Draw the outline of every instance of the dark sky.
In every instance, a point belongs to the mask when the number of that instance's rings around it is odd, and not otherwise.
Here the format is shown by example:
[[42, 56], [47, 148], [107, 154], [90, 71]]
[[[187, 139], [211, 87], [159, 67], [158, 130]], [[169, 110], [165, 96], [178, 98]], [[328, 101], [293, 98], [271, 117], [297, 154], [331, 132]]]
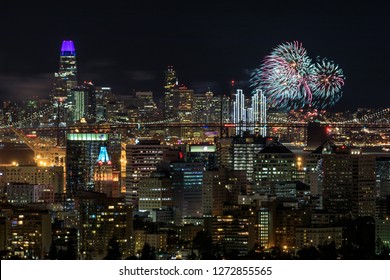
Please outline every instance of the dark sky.
[[85, 1], [53, 1], [49, 4], [31, 0], [26, 6], [23, 2], [11, 1], [3, 3], [0, 12], [1, 35], [0, 52], [0, 101], [9, 98], [22, 100], [34, 95], [47, 96], [50, 92], [54, 72], [58, 70], [59, 52], [62, 40], [74, 40], [76, 48], [80, 81], [90, 80], [96, 85], [111, 86], [116, 94], [127, 94], [134, 90], [151, 90], [157, 95], [161, 94], [163, 72], [169, 64], [178, 71], [179, 81], [200, 92], [210, 87], [215, 93], [226, 93], [229, 89], [229, 81], [233, 79], [246, 90], [249, 74], [274, 47], [283, 42], [297, 40], [301, 42], [313, 59], [319, 56], [334, 60], [344, 71], [346, 78], [343, 97], [333, 109], [337, 110], [361, 107], [384, 107], [389, 105], [390, 22], [384, 1], [343, 1], [283, 1], [210, 1], [130, 1], [107, 1], [103, 4]]

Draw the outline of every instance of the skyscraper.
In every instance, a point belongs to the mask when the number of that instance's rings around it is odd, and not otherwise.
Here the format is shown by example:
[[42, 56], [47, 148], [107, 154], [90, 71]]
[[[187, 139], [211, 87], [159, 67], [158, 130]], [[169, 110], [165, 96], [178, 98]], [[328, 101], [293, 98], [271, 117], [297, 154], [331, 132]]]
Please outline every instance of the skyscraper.
[[78, 133], [67, 133], [66, 152], [66, 168], [67, 172], [66, 177], [66, 192], [70, 196], [80, 191], [94, 191], [95, 187], [94, 180], [95, 166], [98, 161], [101, 147], [108, 147], [108, 134]]
[[72, 123], [80, 122], [82, 120], [92, 123], [96, 121], [96, 103], [95, 88], [91, 82], [86, 82], [81, 86], [75, 87], [71, 89], [68, 99], [67, 105], [70, 110], [69, 118], [69, 122]]
[[362, 155], [358, 149], [349, 148], [343, 145], [337, 148], [335, 154], [323, 154], [323, 197], [325, 209], [330, 212], [341, 216], [351, 214], [355, 217], [360, 216], [375, 216], [375, 157], [371, 155]]
[[138, 206], [138, 192], [140, 181], [145, 178], [149, 178], [153, 172], [157, 170], [157, 165], [163, 161], [163, 157], [164, 151], [168, 150], [168, 147], [160, 145], [160, 141], [149, 140], [141, 140], [135, 145], [126, 145], [126, 156], [127, 160], [126, 169], [126, 203], [129, 205]]
[[249, 126], [248, 130], [252, 133], [258, 133], [265, 138], [266, 134], [266, 99], [264, 95], [263, 95], [261, 91], [257, 90], [252, 96], [251, 101], [251, 107], [247, 109], [247, 120], [249, 124]]
[[203, 163], [195, 162], [191, 163], [183, 162], [175, 162], [171, 164], [171, 171], [173, 191], [173, 202], [175, 219], [175, 223], [178, 225], [189, 223], [193, 223], [198, 224], [203, 216], [202, 194], [203, 178], [204, 167]]
[[108, 154], [107, 147], [101, 146], [99, 154], [94, 170], [94, 191], [100, 192], [105, 194], [110, 197], [119, 197], [120, 193], [119, 184], [119, 171], [114, 171], [113, 168], [112, 163], [110, 159]]
[[236, 130], [236, 135], [242, 135], [243, 131], [245, 131], [246, 118], [245, 99], [242, 89], [237, 89], [235, 96], [235, 100], [233, 103], [233, 122], [237, 125]]
[[164, 98], [164, 117], [167, 118], [171, 118], [173, 113], [173, 94], [171, 90], [175, 88], [178, 84], [178, 81], [176, 73], [173, 69], [173, 66], [168, 66], [168, 70], [165, 73], [165, 80], [164, 89], [165, 93]]
[[[55, 73], [55, 78], [53, 91], [54, 105], [57, 106], [56, 118], [56, 122], [58, 127], [67, 120], [69, 119], [69, 106], [70, 106], [67, 102], [68, 97], [72, 89], [77, 86], [77, 74], [76, 53], [73, 41], [68, 41], [66, 40], [62, 42], [60, 56], [59, 71]], [[57, 146], [62, 146], [64, 143], [64, 135], [58, 129], [57, 134]]]
[[53, 92], [54, 98], [61, 99], [61, 98], [65, 100], [68, 96], [71, 89], [77, 86], [77, 74], [76, 53], [73, 41], [66, 41], [66, 40], [62, 42], [60, 56], [59, 71], [55, 75], [54, 94]]
[[265, 137], [267, 134], [267, 125], [266, 127], [267, 119], [267, 108], [266, 99], [265, 95], [261, 92], [257, 94], [259, 94], [259, 120], [258, 118], [259, 126], [259, 132], [261, 136]]
[[[176, 87], [170, 90], [170, 97], [169, 101], [172, 107], [167, 113], [170, 118], [174, 117], [176, 121], [184, 122], [189, 123], [193, 121], [194, 93], [193, 89], [189, 89], [185, 86], [179, 86], [181, 87]], [[187, 138], [191, 136], [192, 128], [188, 127], [183, 127], [179, 129], [174, 128], [170, 129], [170, 133], [174, 135], [178, 135], [183, 138]]]

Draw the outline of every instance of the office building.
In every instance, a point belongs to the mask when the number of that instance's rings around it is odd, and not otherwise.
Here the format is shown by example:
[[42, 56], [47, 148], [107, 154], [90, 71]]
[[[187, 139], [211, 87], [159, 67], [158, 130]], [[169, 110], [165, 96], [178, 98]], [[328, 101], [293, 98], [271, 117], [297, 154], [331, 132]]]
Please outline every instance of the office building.
[[88, 133], [69, 133], [67, 135], [66, 148], [66, 168], [67, 172], [66, 177], [66, 193], [71, 196], [81, 190], [88, 191], [95, 191], [94, 177], [95, 167], [98, 160], [101, 147], [109, 147], [109, 138], [108, 134]]
[[127, 203], [135, 206], [138, 205], [138, 193], [139, 185], [140, 181], [144, 178], [149, 178], [152, 173], [157, 170], [157, 166], [163, 159], [164, 151], [168, 151], [168, 146], [160, 145], [160, 141], [148, 140], [140, 140], [137, 144], [133, 145], [127, 145], [126, 148], [126, 201]]
[[107, 147], [101, 146], [98, 158], [94, 168], [94, 191], [106, 194], [109, 197], [120, 197], [121, 195], [119, 178], [120, 178], [120, 171], [114, 171], [112, 163], [108, 154]]
[[194, 112], [194, 122], [199, 123], [219, 123], [221, 119], [221, 98], [213, 95], [215, 94], [209, 90], [205, 93], [195, 93], [193, 99], [194, 97], [194, 104], [193, 108]]
[[[232, 146], [231, 150], [232, 156], [233, 170], [243, 170], [247, 172], [247, 180], [252, 183], [253, 179], [253, 175], [254, 167], [258, 153], [263, 149], [266, 143], [266, 139], [262, 137], [258, 136], [244, 134], [243, 136], [237, 136], [232, 139]], [[221, 155], [222, 158], [227, 156]]]
[[[84, 82], [84, 84], [80, 86], [72, 88], [70, 92], [68, 101], [70, 113], [70, 118], [69, 122], [74, 123], [85, 122], [92, 123], [96, 122], [96, 99], [94, 85], [90, 82]], [[100, 106], [98, 110], [101, 110]]]
[[194, 144], [188, 145], [186, 146], [185, 161], [188, 162], [196, 162], [203, 163], [205, 170], [215, 170], [217, 167], [217, 158], [216, 147], [217, 146], [206, 143], [207, 144]]
[[107, 118], [108, 117], [107, 110], [107, 105], [113, 97], [113, 95], [110, 87], [107, 87], [95, 86], [95, 99], [96, 107], [95, 112], [96, 110], [96, 121], [99, 122], [104, 122]]
[[[151, 174], [149, 178], [142, 178], [139, 183], [138, 196], [139, 197], [138, 210], [143, 211], [155, 211], [172, 208], [173, 204], [172, 181], [168, 174], [161, 172], [156, 171]], [[153, 213], [156, 220], [157, 218], [157, 213]]]
[[173, 94], [171, 90], [178, 86], [178, 79], [176, 73], [177, 72], [173, 70], [173, 66], [168, 66], [168, 68], [166, 72], [165, 73], [164, 96], [164, 118], [166, 119], [174, 117], [173, 112], [174, 107], [173, 102]]
[[269, 144], [263, 149], [258, 153], [255, 159], [254, 175], [254, 179], [256, 182], [263, 181], [292, 181], [296, 170], [297, 170], [295, 159], [295, 155], [286, 147], [280, 143], [275, 141]]
[[223, 210], [224, 204], [237, 204], [239, 195], [246, 192], [247, 183], [245, 171], [233, 171], [221, 168], [219, 170], [209, 171], [205, 171], [203, 175], [202, 198], [203, 217], [212, 217], [223, 214]]
[[235, 205], [230, 205], [224, 209], [223, 214], [215, 217], [212, 222], [212, 234], [213, 244], [223, 249], [223, 253], [230, 257], [236, 258], [238, 257], [247, 255], [250, 250], [252, 250], [257, 242], [256, 233], [256, 213], [252, 210], [250, 206], [242, 205], [241, 206]]
[[32, 166], [34, 165], [27, 166], [5, 165], [0, 165], [0, 188], [5, 187], [9, 183], [13, 183], [35, 185], [40, 185], [49, 186], [53, 189], [54, 193], [65, 193], [64, 174], [64, 170], [62, 166]]
[[318, 122], [310, 122], [308, 123], [307, 132], [307, 144], [305, 148], [305, 150], [307, 150], [312, 151], [316, 149], [329, 139], [329, 135], [328, 137], [327, 127], [322, 125]]
[[56, 99], [61, 99], [66, 100], [71, 90], [78, 85], [77, 80], [77, 72], [76, 53], [73, 41], [66, 40], [62, 42], [60, 56], [59, 71], [55, 75], [54, 91], [53, 94]]
[[19, 206], [28, 204], [37, 203], [49, 204], [54, 203], [54, 190], [52, 185], [34, 185], [23, 183], [9, 183], [6, 187], [6, 194], [7, 202], [14, 205], [19, 205]]
[[173, 203], [175, 214], [175, 221], [176, 225], [181, 225], [187, 223], [197, 223], [202, 220], [203, 214], [202, 200], [203, 174], [204, 170], [203, 163], [199, 163], [173, 162], [171, 165], [171, 171], [173, 191]]
[[355, 217], [360, 216], [375, 216], [375, 157], [371, 155], [362, 155], [358, 149], [349, 148], [343, 145], [339, 147], [334, 154], [323, 154], [322, 170], [324, 175], [323, 180], [323, 197], [325, 210], [340, 216], [351, 215]]

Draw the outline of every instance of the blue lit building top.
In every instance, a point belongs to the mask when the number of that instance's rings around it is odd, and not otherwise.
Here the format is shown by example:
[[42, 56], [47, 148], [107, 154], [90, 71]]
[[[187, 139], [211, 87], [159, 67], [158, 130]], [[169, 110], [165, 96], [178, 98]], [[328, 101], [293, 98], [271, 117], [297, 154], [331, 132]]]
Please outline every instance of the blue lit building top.
[[108, 155], [107, 148], [103, 146], [101, 148], [100, 146], [100, 151], [97, 161], [99, 164], [108, 163], [106, 164], [111, 164], [111, 162]]
[[76, 54], [74, 45], [73, 41], [69, 41], [65, 40], [62, 42], [61, 51], [61, 56], [76, 56]]

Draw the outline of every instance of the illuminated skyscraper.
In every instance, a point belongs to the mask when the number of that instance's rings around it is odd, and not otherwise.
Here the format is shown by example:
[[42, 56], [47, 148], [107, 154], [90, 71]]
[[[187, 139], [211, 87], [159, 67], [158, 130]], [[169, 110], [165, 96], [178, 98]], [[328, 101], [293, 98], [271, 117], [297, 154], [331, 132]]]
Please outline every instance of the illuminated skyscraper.
[[[74, 45], [73, 41], [66, 41], [66, 40], [62, 42], [60, 54], [59, 72], [55, 73], [55, 77], [53, 93], [53, 97], [55, 101], [55, 106], [57, 106], [56, 119], [58, 128], [61, 124], [61, 123], [65, 123], [70, 118], [69, 113], [69, 106], [70, 106], [67, 102], [68, 97], [72, 89], [77, 86], [77, 73], [76, 54]], [[64, 135], [58, 129], [57, 136], [57, 146], [62, 146], [64, 143]]]
[[149, 178], [153, 172], [157, 170], [157, 166], [163, 159], [163, 152], [169, 149], [165, 146], [161, 145], [159, 141], [147, 140], [143, 140], [134, 145], [126, 145], [126, 156], [127, 160], [126, 169], [126, 203], [129, 205], [138, 206], [138, 192], [140, 181], [145, 178]]
[[71, 89], [77, 86], [77, 70], [76, 57], [76, 53], [73, 41], [63, 41], [61, 47], [60, 58], [59, 71], [55, 75], [54, 94], [53, 92], [55, 98], [59, 98], [66, 99], [70, 93]]
[[242, 135], [242, 133], [245, 129], [246, 119], [245, 98], [242, 89], [237, 89], [236, 92], [235, 96], [235, 100], [233, 103], [233, 123], [237, 124], [236, 131], [236, 135]]
[[193, 98], [193, 121], [197, 123], [215, 123], [220, 122], [221, 118], [221, 97], [213, 95], [215, 94], [209, 90], [205, 93], [194, 93]]
[[110, 197], [119, 197], [120, 193], [119, 182], [119, 171], [114, 171], [113, 166], [108, 154], [107, 147], [101, 146], [99, 154], [94, 170], [94, 191], [98, 192], [103, 193]]
[[222, 123], [229, 123], [231, 119], [231, 108], [230, 103], [231, 105], [231, 99], [229, 96], [223, 95], [221, 99], [221, 113]]
[[69, 123], [75, 123], [84, 120], [88, 122], [96, 122], [96, 103], [95, 88], [91, 82], [83, 82], [85, 83], [81, 86], [76, 87], [71, 90], [69, 95], [67, 105], [70, 110], [69, 119]]
[[259, 134], [264, 137], [267, 135], [267, 110], [266, 98], [264, 94], [260, 92], [259, 95], [259, 117], [258, 121], [259, 125]]
[[95, 88], [96, 110], [96, 117], [97, 121], [101, 121], [106, 119], [107, 117], [107, 105], [112, 97], [111, 87], [102, 87], [98, 86], [96, 87]]
[[202, 199], [203, 177], [204, 167], [203, 163], [197, 162], [188, 163], [186, 162], [175, 162], [171, 164], [171, 168], [173, 192], [173, 200], [175, 223], [178, 225], [189, 223], [198, 224], [203, 216], [202, 203]]
[[251, 102], [251, 108], [247, 108], [247, 120], [249, 124], [248, 130], [252, 133], [259, 133], [262, 137], [266, 136], [266, 99], [264, 95], [259, 91], [256, 91], [256, 93], [252, 95]]
[[168, 66], [168, 69], [165, 73], [165, 80], [164, 89], [165, 93], [164, 98], [164, 116], [165, 118], [169, 118], [173, 117], [173, 96], [172, 89], [173, 89], [178, 85], [178, 81], [176, 73], [173, 69], [173, 66]]
[[[176, 121], [184, 122], [189, 123], [193, 121], [194, 94], [193, 90], [188, 88], [184, 86], [180, 86], [170, 90], [170, 97], [169, 101], [172, 106], [172, 108], [167, 112], [170, 118], [174, 117]], [[185, 138], [190, 136], [192, 128], [187, 127], [183, 127], [179, 129], [170, 129], [170, 133]]]
[[109, 145], [108, 134], [82, 133], [68, 133], [67, 135], [66, 148], [66, 168], [67, 172], [66, 177], [66, 191], [69, 196], [71, 196], [80, 191], [94, 191], [95, 189], [94, 179], [95, 167], [102, 147], [106, 147]]

